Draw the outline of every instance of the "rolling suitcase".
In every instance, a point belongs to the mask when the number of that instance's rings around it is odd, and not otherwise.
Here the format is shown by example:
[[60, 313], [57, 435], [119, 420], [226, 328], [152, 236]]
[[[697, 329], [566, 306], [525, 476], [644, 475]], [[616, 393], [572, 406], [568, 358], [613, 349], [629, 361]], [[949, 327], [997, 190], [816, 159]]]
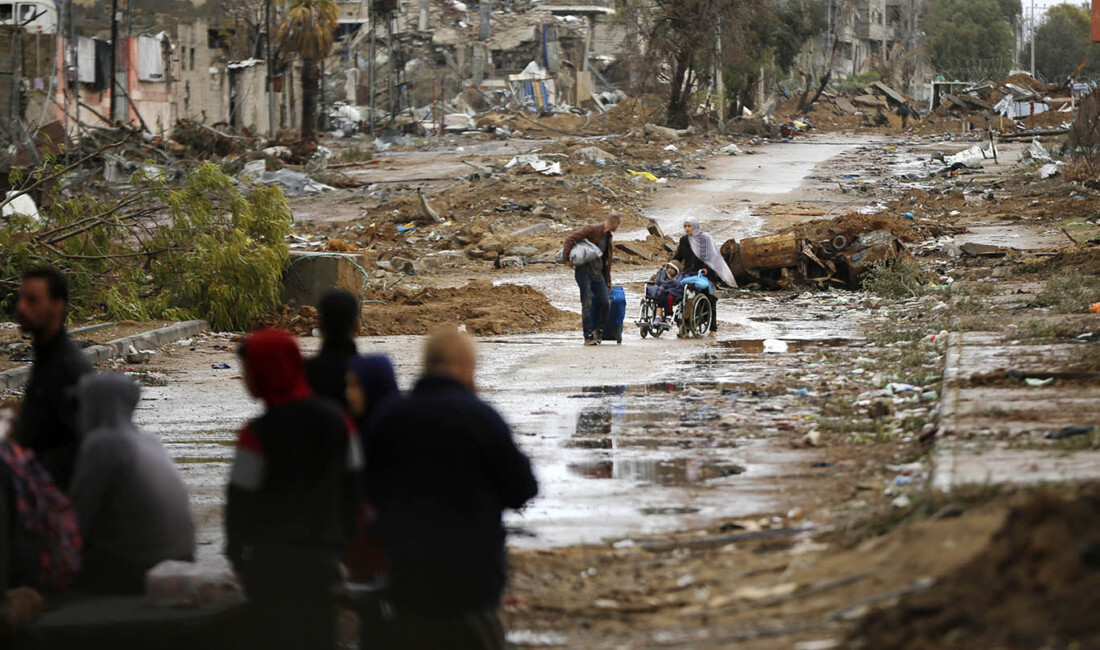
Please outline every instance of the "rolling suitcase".
[[615, 340], [618, 344], [622, 344], [622, 331], [626, 313], [626, 303], [625, 292], [621, 286], [613, 286], [609, 291], [610, 303], [608, 314], [608, 318], [603, 335], [603, 340], [608, 341]]

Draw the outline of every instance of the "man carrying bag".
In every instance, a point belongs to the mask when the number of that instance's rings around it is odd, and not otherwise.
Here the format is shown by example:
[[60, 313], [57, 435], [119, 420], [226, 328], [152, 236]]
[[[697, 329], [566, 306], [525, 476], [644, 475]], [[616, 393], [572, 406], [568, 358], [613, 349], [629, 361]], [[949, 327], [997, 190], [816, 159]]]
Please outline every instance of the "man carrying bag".
[[567, 235], [562, 252], [563, 259], [575, 270], [575, 276], [580, 292], [584, 338], [584, 345], [599, 345], [608, 318], [609, 308], [609, 289], [611, 285], [612, 234], [621, 224], [621, 216], [613, 210], [603, 222], [584, 227]]

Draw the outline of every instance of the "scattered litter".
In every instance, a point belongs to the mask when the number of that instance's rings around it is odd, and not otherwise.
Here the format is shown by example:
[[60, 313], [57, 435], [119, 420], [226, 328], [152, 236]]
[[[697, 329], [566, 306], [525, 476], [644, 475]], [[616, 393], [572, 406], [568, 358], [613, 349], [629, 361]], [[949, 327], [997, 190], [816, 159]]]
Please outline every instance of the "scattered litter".
[[1077, 425], [1075, 426], [1067, 426], [1056, 432], [1047, 433], [1043, 438], [1055, 440], [1065, 439], [1082, 435], [1087, 435], [1092, 433], [1096, 430], [1096, 426], [1083, 426]]
[[719, 152], [724, 154], [731, 155], [740, 155], [744, 152], [735, 144], [731, 143], [724, 146], [719, 149]]
[[1021, 162], [1030, 160], [1043, 163], [1048, 163], [1052, 161], [1052, 157], [1045, 149], [1042, 144], [1036, 141], [1032, 141], [1029, 146], [1020, 153], [1018, 158]]
[[782, 354], [788, 352], [788, 345], [785, 341], [774, 339], [766, 339], [763, 344], [765, 354]]
[[1042, 166], [1039, 170], [1039, 178], [1044, 180], [1060, 174], [1059, 166], [1053, 162]]
[[664, 151], [676, 152], [680, 150], [675, 146], [676, 145], [670, 144], [663, 148]]
[[1025, 382], [1028, 386], [1037, 387], [1044, 387], [1049, 385], [1053, 383], [1055, 378], [1051, 377], [1046, 379], [1030, 378], [1025, 378]]
[[658, 179], [658, 177], [653, 174], [649, 172], [641, 171], [636, 171], [628, 169], [627, 172], [636, 177], [640, 176], [654, 182], [659, 182], [664, 179]]
[[906, 495], [900, 495], [891, 502], [892, 507], [899, 509], [903, 509], [911, 507], [911, 502], [910, 498]]
[[190, 339], [182, 339], [175, 342], [176, 345], [181, 346], [188, 346], [192, 345], [194, 341], [193, 340], [193, 339], [188, 338]]
[[218, 370], [230, 369], [230, 365], [227, 363], [217, 363], [211, 365], [211, 368]]

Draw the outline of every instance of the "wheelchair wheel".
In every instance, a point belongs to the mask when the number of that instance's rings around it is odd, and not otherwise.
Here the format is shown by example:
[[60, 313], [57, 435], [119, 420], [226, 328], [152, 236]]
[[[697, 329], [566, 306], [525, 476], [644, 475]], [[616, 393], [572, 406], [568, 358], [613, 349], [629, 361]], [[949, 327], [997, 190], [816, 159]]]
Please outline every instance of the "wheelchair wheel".
[[690, 307], [691, 318], [690, 319], [690, 332], [695, 336], [699, 338], [705, 337], [709, 333], [710, 329], [712, 313], [712, 307], [711, 303], [706, 295], [701, 294], [695, 296]]

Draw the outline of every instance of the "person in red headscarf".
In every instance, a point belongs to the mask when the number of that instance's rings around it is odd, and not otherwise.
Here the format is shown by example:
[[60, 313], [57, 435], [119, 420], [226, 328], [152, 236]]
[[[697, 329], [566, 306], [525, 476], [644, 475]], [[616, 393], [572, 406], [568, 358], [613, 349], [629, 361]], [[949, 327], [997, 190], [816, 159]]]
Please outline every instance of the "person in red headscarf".
[[244, 382], [251, 395], [263, 401], [266, 412], [249, 422], [239, 433], [228, 492], [226, 517], [227, 555], [243, 584], [249, 600], [251, 633], [257, 648], [334, 648], [336, 623], [332, 589], [339, 576], [339, 563], [352, 531], [362, 457], [355, 429], [335, 404], [314, 396], [306, 380], [303, 360], [295, 340], [285, 332], [265, 328], [248, 335], [240, 350]]

